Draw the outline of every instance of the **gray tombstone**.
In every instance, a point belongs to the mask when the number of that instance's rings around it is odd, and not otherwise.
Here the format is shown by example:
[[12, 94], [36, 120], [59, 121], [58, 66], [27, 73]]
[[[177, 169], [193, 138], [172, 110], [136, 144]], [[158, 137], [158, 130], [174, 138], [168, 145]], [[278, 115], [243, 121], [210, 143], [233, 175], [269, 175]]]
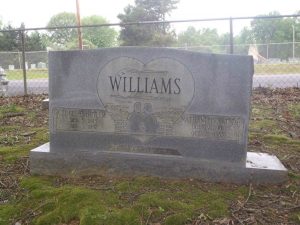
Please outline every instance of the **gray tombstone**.
[[46, 63], [42, 62], [40, 62], [37, 64], [37, 68], [40, 69], [45, 69], [46, 67]]
[[7, 80], [5, 71], [0, 65], [0, 97], [3, 96], [7, 96], [8, 92], [8, 87], [9, 81]]
[[45, 99], [43, 100], [42, 101], [42, 109], [49, 109], [49, 99]]
[[8, 69], [10, 70], [14, 70], [15, 68], [15, 66], [13, 65], [8, 65]]
[[261, 153], [247, 153], [247, 144], [250, 107], [250, 98], [252, 87], [253, 65], [252, 57], [248, 56], [205, 54], [196, 52], [163, 48], [132, 48], [117, 48], [86, 51], [71, 51], [49, 52], [49, 84], [50, 142], [31, 151], [30, 156], [32, 173], [43, 174], [75, 174], [82, 175], [108, 173], [113, 174], [135, 174], [171, 177], [192, 177], [211, 181], [272, 183], [282, 182], [286, 179], [287, 171], [276, 157]]

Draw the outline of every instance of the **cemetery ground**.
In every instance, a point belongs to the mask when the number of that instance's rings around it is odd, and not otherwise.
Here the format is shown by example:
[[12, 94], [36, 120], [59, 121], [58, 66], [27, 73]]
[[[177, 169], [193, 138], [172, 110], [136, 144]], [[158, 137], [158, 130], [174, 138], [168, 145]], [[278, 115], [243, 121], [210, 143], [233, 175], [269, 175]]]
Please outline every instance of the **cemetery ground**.
[[41, 108], [41, 101], [48, 96], [41, 95], [21, 97], [0, 98], [0, 224], [38, 224], [42, 225], [53, 224], [83, 225], [102, 224], [150, 224], [154, 225], [165, 224], [191, 224], [195, 225], [208, 224], [300, 224], [300, 88], [280, 90], [260, 89], [254, 91], [252, 98], [252, 111], [249, 135], [248, 151], [265, 152], [275, 154], [289, 170], [289, 177], [286, 183], [279, 185], [259, 185], [253, 184], [245, 185], [208, 183], [195, 179], [167, 179], [151, 177], [119, 177], [98, 176], [76, 177], [75, 172], [73, 177], [66, 178], [61, 177], [30, 176], [28, 156], [30, 150], [48, 141], [48, 111]]

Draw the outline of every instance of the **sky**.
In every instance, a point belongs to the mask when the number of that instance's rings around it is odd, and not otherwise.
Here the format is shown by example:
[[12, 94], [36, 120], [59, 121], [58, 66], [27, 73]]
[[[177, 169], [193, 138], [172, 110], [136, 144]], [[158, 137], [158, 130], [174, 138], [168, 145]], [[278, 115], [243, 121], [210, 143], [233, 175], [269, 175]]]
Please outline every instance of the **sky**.
[[[300, 9], [300, 0], [217, 0], [180, 0], [176, 8], [167, 19], [172, 20], [200, 19], [207, 18], [253, 16], [266, 14], [272, 11], [278, 11], [282, 14], [293, 14]], [[76, 0], [0, 0], [0, 18], [5, 24], [10, 23], [15, 27], [19, 26], [24, 21], [26, 28], [39, 27], [44, 27], [53, 15], [62, 12], [76, 12]], [[135, 0], [80, 0], [80, 5], [81, 17], [92, 15], [100, 15], [104, 17], [112, 23], [119, 22], [117, 15], [123, 12], [124, 7], [129, 4], [133, 4]], [[220, 33], [228, 32], [229, 27], [228, 22], [202, 22], [178, 24], [172, 27], [179, 32], [185, 30], [188, 26], [192, 25], [199, 29], [205, 27], [217, 28]], [[248, 25], [249, 21], [234, 21], [234, 31], [237, 32], [243, 27]]]

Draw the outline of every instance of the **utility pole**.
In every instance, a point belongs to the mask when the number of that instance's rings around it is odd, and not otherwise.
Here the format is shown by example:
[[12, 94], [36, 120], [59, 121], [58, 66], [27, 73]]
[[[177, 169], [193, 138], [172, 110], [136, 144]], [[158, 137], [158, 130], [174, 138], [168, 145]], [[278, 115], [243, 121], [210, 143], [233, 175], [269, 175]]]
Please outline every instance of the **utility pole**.
[[234, 39], [233, 34], [233, 19], [230, 17], [229, 21], [230, 25], [230, 41], [229, 39], [230, 43], [230, 54], [233, 54], [234, 52], [234, 46], [232, 45], [234, 45], [233, 41], [234, 43], [233, 37]]
[[24, 95], [26, 96], [28, 94], [27, 91], [27, 72], [26, 63], [25, 46], [25, 26], [23, 22], [21, 25], [20, 34], [21, 38], [22, 54], [22, 66], [23, 74], [24, 90]]
[[82, 50], [83, 50], [82, 35], [81, 28], [81, 24], [80, 13], [79, 0], [76, 0], [76, 4], [77, 14], [76, 13], [77, 18], [78, 34], [78, 39], [79, 49]]
[[295, 57], [295, 29], [294, 25], [292, 25], [293, 33], [293, 60]]

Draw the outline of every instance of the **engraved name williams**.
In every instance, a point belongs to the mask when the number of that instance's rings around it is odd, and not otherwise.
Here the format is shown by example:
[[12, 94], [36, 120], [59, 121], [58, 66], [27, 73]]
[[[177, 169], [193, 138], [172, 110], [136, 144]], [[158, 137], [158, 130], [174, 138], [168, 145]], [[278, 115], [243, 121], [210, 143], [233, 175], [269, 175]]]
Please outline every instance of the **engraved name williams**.
[[112, 90], [117, 92], [121, 91], [125, 92], [146, 93], [169, 94], [173, 94], [177, 95], [181, 93], [181, 85], [180, 87], [181, 80], [180, 78], [172, 77], [166, 77], [167, 71], [150, 71], [148, 70], [144, 71], [140, 71], [132, 70], [130, 71], [124, 71], [120, 72], [117, 76], [108, 76], [108, 77]]

